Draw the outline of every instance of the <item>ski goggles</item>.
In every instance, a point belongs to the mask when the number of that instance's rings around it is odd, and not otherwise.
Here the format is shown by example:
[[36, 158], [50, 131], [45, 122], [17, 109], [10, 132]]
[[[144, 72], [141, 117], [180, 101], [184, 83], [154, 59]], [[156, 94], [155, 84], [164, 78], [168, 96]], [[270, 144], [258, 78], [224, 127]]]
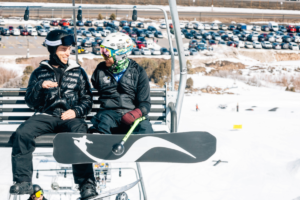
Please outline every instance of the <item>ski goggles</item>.
[[115, 52], [115, 50], [108, 48], [102, 45], [100, 47], [100, 53], [105, 59], [108, 58], [112, 57], [114, 52]]
[[73, 35], [68, 35], [64, 37], [59, 40], [54, 41], [50, 41], [46, 39], [45, 40], [45, 44], [49, 46], [57, 46], [61, 45], [66, 46], [75, 46], [75, 39]]
[[35, 197], [39, 198], [39, 196], [40, 198], [42, 194], [43, 196], [43, 190], [40, 190], [35, 193]]

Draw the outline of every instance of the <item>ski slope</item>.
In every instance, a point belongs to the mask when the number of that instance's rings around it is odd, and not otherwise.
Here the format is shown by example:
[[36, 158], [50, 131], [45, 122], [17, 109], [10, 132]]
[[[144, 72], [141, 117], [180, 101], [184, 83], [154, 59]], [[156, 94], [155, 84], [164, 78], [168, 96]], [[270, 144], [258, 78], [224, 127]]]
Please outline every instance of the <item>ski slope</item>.
[[[141, 163], [147, 194], [149, 200], [196, 200], [200, 199], [209, 200], [293, 200], [300, 199], [300, 127], [299, 123], [300, 115], [300, 94], [277, 89], [250, 86], [236, 80], [236, 87], [229, 90], [235, 95], [194, 94], [185, 96], [179, 126], [179, 131], [206, 131], [214, 135], [217, 139], [217, 151], [211, 158], [204, 162], [195, 164], [189, 164]], [[11, 163], [10, 158], [11, 149], [1, 149], [0, 154], [1, 158], [0, 167], [0, 197], [6, 197], [9, 187], [12, 183]], [[204, 87], [208, 85], [214, 87], [233, 87], [234, 80], [214, 77], [191, 75], [194, 80], [194, 87]], [[133, 172], [122, 172], [122, 179], [118, 175], [118, 171], [112, 173], [112, 183], [107, 185], [112, 189], [132, 182], [136, 179]], [[51, 185], [51, 173], [45, 174], [36, 179], [34, 174], [34, 183], [39, 183], [45, 188]], [[35, 168], [55, 168], [57, 164], [53, 162], [43, 163], [35, 159]], [[128, 191], [130, 200], [138, 200], [138, 189], [136, 187]], [[220, 163], [215, 167], [213, 160], [227, 161], [229, 163]], [[242, 129], [237, 131], [233, 129], [233, 125], [242, 125]], [[227, 109], [218, 109], [219, 104], [227, 104]], [[66, 183], [73, 178], [69, 175], [66, 179], [62, 178]], [[195, 104], [199, 104], [200, 111], [195, 111]], [[278, 106], [277, 111], [273, 112], [267, 111]], [[135, 164], [125, 164], [125, 167], [135, 167]], [[239, 104], [239, 112], [235, 112], [237, 103]], [[60, 199], [54, 196], [50, 199], [46, 196], [50, 200]], [[49, 151], [46, 149], [40, 149], [37, 151]], [[71, 199], [77, 199], [74, 194]], [[253, 111], [246, 111], [246, 109], [253, 109]], [[23, 195], [22, 200], [27, 198]], [[116, 198], [111, 196], [111, 200]], [[66, 197], [61, 199], [70, 199]]]

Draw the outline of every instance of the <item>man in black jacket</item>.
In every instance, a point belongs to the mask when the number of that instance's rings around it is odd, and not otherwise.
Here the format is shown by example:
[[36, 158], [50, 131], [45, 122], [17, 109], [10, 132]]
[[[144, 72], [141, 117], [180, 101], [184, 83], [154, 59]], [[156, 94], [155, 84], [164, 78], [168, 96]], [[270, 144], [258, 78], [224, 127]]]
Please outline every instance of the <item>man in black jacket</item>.
[[[35, 137], [48, 133], [71, 132], [87, 132], [87, 125], [84, 120], [87, 114], [91, 111], [92, 105], [92, 94], [87, 75], [85, 72], [76, 62], [69, 60], [71, 45], [74, 45], [74, 37], [63, 30], [56, 30], [49, 32], [45, 40], [45, 43], [50, 54], [50, 59], [42, 61], [39, 67], [32, 72], [26, 92], [25, 101], [29, 107], [35, 111], [35, 114], [22, 124], [18, 128], [11, 138], [13, 146], [12, 153], [12, 160], [13, 180], [15, 183], [10, 189], [10, 193], [15, 194], [33, 194], [32, 181], [33, 166], [32, 161], [32, 153], [35, 149]], [[81, 195], [83, 199], [97, 194], [95, 188], [95, 181], [92, 164], [85, 164], [83, 165], [73, 165], [73, 172], [75, 183], [79, 184]]]
[[[132, 50], [132, 41], [128, 36], [123, 33], [112, 33], [104, 39], [100, 47], [100, 51], [106, 62], [99, 63], [92, 76], [92, 83], [99, 93], [99, 101], [101, 105], [99, 112], [93, 117], [91, 121], [94, 125], [88, 130], [91, 132], [96, 132], [104, 134], [125, 133], [129, 130], [130, 126], [136, 119], [143, 116], [147, 116], [150, 111], [151, 106], [150, 97], [150, 89], [148, 77], [144, 69], [133, 60], [127, 58], [127, 54]], [[151, 124], [147, 118], [137, 126], [133, 133], [154, 133]]]

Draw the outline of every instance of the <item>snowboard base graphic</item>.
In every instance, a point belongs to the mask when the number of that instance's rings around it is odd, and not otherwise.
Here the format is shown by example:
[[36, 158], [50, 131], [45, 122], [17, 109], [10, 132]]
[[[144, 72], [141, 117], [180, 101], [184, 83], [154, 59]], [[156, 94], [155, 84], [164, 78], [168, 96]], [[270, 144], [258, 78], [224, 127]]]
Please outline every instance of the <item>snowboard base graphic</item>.
[[53, 155], [57, 162], [65, 164], [78, 164], [99, 162], [157, 162], [180, 163], [195, 163], [205, 161], [215, 153], [216, 149], [216, 138], [207, 132], [183, 132], [179, 133], [142, 134], [131, 135], [124, 145], [125, 150], [122, 155], [115, 155], [112, 151], [112, 147], [123, 139], [124, 135], [106, 135], [79, 133], [60, 133], [56, 135], [53, 141], [54, 150]]

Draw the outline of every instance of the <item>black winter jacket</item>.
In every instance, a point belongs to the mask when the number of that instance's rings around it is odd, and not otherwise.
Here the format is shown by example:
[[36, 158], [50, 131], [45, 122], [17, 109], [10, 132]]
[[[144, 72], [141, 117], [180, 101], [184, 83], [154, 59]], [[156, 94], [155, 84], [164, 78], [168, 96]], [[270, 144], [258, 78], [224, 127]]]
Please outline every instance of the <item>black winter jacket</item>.
[[[117, 82], [107, 66], [105, 62], [99, 63], [91, 78], [92, 83], [95, 89], [97, 89], [99, 93], [99, 101], [101, 105], [101, 108], [107, 109], [111, 109], [115, 110], [124, 114], [136, 108], [140, 108], [144, 114], [142, 115], [147, 115], [150, 111], [151, 106], [150, 97], [150, 89], [149, 80], [147, 75], [144, 69], [140, 66], [133, 60], [129, 59], [130, 61], [129, 65], [127, 69], [121, 79]], [[142, 109], [143, 107], [146, 109]]]
[[62, 76], [58, 87], [54, 88], [46, 89], [42, 88], [42, 83], [47, 80], [47, 81], [58, 82], [56, 74], [51, 65], [49, 65], [47, 60], [41, 62], [39, 67], [35, 70], [33, 72], [30, 77], [28, 86], [26, 91], [25, 100], [28, 106], [33, 109], [37, 112], [49, 114], [58, 117], [60, 117], [63, 112], [72, 109], [75, 111], [77, 118], [83, 118], [91, 111], [92, 105], [92, 94], [90, 85], [88, 79], [87, 75], [85, 72], [75, 61], [69, 60], [69, 66], [65, 70]]

